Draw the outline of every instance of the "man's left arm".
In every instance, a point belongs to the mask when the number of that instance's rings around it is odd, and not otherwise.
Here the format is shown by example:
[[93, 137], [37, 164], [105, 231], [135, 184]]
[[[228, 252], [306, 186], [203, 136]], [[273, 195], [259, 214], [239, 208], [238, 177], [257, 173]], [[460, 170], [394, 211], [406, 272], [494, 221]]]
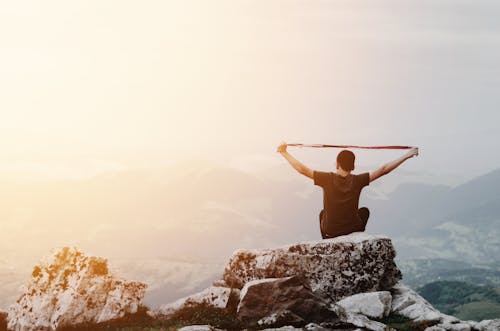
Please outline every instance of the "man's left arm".
[[306, 166], [296, 159], [290, 154], [288, 153], [286, 149], [287, 147], [286, 143], [282, 143], [279, 147], [278, 145], [277, 152], [278, 152], [289, 162], [291, 166], [301, 174], [312, 179], [314, 179], [314, 171]]

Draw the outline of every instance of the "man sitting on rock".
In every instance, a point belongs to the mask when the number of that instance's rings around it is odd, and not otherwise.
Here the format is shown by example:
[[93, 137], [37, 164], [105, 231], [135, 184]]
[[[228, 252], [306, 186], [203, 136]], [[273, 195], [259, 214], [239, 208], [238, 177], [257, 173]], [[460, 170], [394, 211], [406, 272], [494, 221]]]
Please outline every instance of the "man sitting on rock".
[[277, 149], [290, 164], [294, 168], [300, 173], [314, 180], [314, 184], [322, 187], [324, 208], [319, 215], [320, 229], [323, 239], [336, 237], [359, 231], [364, 231], [369, 217], [369, 210], [365, 207], [358, 209], [359, 198], [362, 188], [366, 186], [371, 182], [395, 169], [401, 164], [408, 159], [418, 155], [418, 148], [413, 148], [405, 155], [395, 160], [384, 165], [372, 173], [353, 174], [355, 157], [354, 153], [348, 150], [343, 150], [337, 155], [336, 172], [327, 172], [315, 171], [307, 167], [300, 162], [287, 152], [287, 145], [283, 142]]

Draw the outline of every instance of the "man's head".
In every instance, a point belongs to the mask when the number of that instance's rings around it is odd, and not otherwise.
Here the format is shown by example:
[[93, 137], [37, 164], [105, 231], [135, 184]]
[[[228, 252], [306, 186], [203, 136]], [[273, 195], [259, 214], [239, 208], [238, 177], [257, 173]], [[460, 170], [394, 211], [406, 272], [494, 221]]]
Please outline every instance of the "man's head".
[[337, 159], [337, 170], [339, 167], [343, 170], [349, 172], [353, 170], [354, 170], [354, 165], [355, 157], [354, 153], [348, 150], [343, 150], [338, 154]]

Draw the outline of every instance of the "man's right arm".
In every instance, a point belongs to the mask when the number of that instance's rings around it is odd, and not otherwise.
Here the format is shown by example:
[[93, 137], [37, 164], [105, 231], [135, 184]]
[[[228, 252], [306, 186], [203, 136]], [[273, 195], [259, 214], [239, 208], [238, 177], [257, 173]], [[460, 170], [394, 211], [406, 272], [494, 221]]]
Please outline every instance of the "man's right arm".
[[386, 174], [387, 174], [396, 168], [401, 164], [408, 159], [413, 157], [414, 156], [418, 156], [418, 148], [412, 148], [409, 152], [400, 158], [397, 159], [384, 165], [378, 169], [370, 173], [370, 182], [371, 182]]
[[306, 166], [296, 159], [290, 154], [288, 153], [286, 149], [287, 145], [283, 142], [279, 147], [278, 145], [277, 152], [278, 152], [288, 161], [293, 168], [301, 174], [312, 179], [314, 179], [314, 171]]

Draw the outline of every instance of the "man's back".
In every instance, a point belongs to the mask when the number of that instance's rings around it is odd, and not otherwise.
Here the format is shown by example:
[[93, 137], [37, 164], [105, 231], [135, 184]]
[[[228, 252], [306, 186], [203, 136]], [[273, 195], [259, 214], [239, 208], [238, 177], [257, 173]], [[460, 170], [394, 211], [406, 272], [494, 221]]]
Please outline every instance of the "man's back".
[[324, 205], [322, 231], [330, 236], [335, 236], [351, 232], [359, 228], [361, 220], [358, 214], [358, 210], [359, 198], [362, 188], [369, 185], [370, 176], [368, 172], [357, 175], [351, 174], [344, 176], [331, 172], [326, 172], [314, 171], [314, 184], [323, 188], [323, 201]]

